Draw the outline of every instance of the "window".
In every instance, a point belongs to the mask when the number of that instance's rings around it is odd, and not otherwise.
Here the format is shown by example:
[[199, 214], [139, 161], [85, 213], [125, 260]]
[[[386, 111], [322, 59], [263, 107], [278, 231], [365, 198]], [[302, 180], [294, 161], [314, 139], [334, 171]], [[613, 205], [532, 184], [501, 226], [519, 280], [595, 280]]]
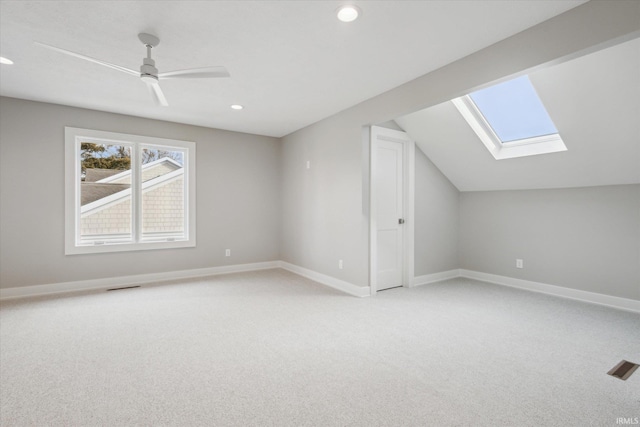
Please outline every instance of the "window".
[[472, 93], [451, 101], [462, 115], [496, 160], [502, 159], [557, 152], [567, 150], [565, 145], [548, 113], [527, 76], [523, 76]]
[[189, 142], [65, 127], [66, 209], [66, 233], [65, 254], [74, 254], [187, 247], [195, 247], [195, 143]]

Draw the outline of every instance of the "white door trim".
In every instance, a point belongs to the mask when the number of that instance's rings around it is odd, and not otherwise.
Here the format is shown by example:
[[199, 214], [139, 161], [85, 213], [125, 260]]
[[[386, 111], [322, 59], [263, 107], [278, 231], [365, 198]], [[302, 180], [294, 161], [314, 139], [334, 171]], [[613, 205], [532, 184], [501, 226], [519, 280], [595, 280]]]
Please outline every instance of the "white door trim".
[[370, 173], [369, 177], [370, 189], [369, 199], [370, 203], [369, 210], [370, 215], [369, 222], [369, 267], [369, 283], [372, 297], [377, 291], [377, 212], [375, 184], [377, 151], [376, 146], [377, 141], [382, 140], [397, 142], [403, 144], [403, 178], [404, 182], [403, 195], [403, 201], [405, 212], [404, 216], [405, 222], [403, 226], [403, 263], [402, 286], [410, 287], [414, 276], [414, 213], [415, 157], [415, 144], [405, 132], [379, 127], [372, 125], [370, 143]]

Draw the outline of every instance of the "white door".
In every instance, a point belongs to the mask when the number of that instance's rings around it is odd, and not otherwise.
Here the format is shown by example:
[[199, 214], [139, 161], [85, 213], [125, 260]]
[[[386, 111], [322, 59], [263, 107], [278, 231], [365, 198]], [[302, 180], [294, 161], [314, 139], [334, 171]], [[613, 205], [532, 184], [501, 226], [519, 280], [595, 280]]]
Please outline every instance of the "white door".
[[376, 153], [375, 178], [376, 231], [376, 291], [402, 286], [403, 270], [403, 191], [403, 143], [382, 140], [378, 140], [375, 145]]

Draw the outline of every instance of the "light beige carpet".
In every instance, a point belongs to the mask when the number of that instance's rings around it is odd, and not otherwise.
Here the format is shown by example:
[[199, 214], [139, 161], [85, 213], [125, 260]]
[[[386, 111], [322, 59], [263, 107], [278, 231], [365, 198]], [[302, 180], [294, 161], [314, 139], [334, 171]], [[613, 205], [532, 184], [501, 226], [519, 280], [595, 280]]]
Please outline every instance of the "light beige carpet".
[[213, 426], [556, 426], [615, 425], [618, 417], [640, 417], [640, 370], [623, 382], [605, 373], [622, 359], [640, 362], [640, 315], [459, 278], [418, 288], [388, 290], [370, 298], [353, 298], [282, 270], [267, 270], [111, 292], [90, 293], [4, 302], [0, 305], [0, 422], [2, 426], [124, 426], [132, 425]]

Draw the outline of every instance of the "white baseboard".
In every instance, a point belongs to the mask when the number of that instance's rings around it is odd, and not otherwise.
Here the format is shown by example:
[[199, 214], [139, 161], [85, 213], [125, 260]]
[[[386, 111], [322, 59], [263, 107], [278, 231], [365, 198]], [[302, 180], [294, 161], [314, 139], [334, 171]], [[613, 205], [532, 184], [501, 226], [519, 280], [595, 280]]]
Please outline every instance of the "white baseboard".
[[[264, 262], [224, 266], [187, 270], [116, 277], [10, 288], [0, 289], [0, 300], [92, 290], [99, 290], [127, 286], [216, 275], [276, 268], [281, 268], [354, 296], [363, 297], [370, 295], [370, 288], [360, 286], [283, 261]], [[629, 311], [640, 312], [640, 301], [530, 281], [469, 270], [461, 269], [448, 271], [414, 277], [411, 283], [411, 287], [432, 283], [457, 277], [463, 277], [536, 292], [598, 304]]]
[[266, 262], [234, 265], [146, 274], [57, 283], [19, 287], [0, 289], [0, 300], [48, 295], [93, 290], [105, 290], [111, 288], [144, 284], [233, 273], [277, 268], [281, 268], [354, 296], [361, 297], [370, 295], [369, 287], [359, 287], [348, 282], [282, 261]]
[[362, 297], [370, 296], [370, 287], [361, 287], [348, 282], [301, 267], [284, 261], [280, 261], [279, 266], [284, 269], [322, 284], [344, 292], [353, 296]]
[[80, 291], [110, 289], [110, 288], [145, 284], [150, 283], [193, 278], [240, 272], [279, 268], [279, 261], [266, 262], [234, 265], [156, 273], [115, 277], [58, 283], [0, 289], [0, 300], [47, 295]]
[[429, 284], [458, 277], [460, 276], [460, 269], [454, 269], [452, 270], [446, 271], [424, 275], [414, 277], [411, 282], [410, 287], [412, 287]]
[[640, 312], [640, 301], [585, 291], [525, 280], [474, 271], [461, 269], [460, 276], [501, 285], [568, 298], [634, 312]]

